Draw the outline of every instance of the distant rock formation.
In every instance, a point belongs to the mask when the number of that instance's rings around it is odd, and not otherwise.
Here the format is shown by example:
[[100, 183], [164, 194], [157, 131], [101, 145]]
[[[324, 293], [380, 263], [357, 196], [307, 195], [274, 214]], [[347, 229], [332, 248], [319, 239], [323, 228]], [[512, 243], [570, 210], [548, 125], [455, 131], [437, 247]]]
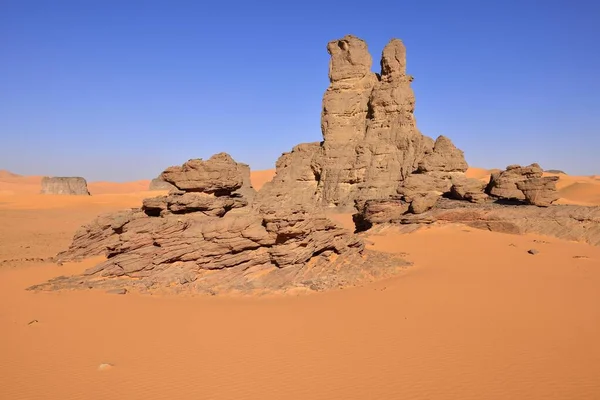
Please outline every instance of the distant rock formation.
[[43, 177], [41, 183], [41, 194], [68, 195], [90, 195], [87, 187], [87, 183], [85, 179], [81, 177]]
[[56, 257], [59, 262], [105, 254], [107, 260], [75, 277], [63, 278], [37, 286], [32, 289], [54, 289], [80, 287], [95, 287], [104, 289], [135, 288], [146, 291], [156, 289], [174, 292], [184, 291], [212, 293], [237, 291], [248, 293], [259, 291], [285, 291], [295, 288], [315, 290], [355, 284], [375, 277], [393, 275], [408, 263], [388, 255], [365, 250], [361, 239], [320, 214], [298, 209], [287, 209], [265, 204], [252, 208], [242, 192], [249, 176], [247, 165], [236, 163], [227, 153], [220, 153], [205, 161], [197, 159], [190, 160], [181, 166], [167, 168], [160, 177], [176, 187], [168, 195], [145, 199], [142, 208], [104, 215], [84, 226], [77, 232], [69, 249]]
[[[468, 167], [462, 152], [455, 147], [449, 139], [442, 136], [435, 141], [421, 134], [417, 127], [414, 115], [415, 99], [410, 84], [414, 78], [406, 73], [406, 51], [402, 42], [395, 38], [387, 44], [382, 53], [380, 74], [371, 73], [372, 60], [365, 42], [356, 37], [349, 35], [326, 45], [330, 56], [329, 72], [330, 84], [324, 95], [321, 121], [323, 142], [298, 145], [289, 153], [284, 153], [276, 164], [276, 175], [272, 181], [264, 186], [259, 195], [260, 201], [311, 205], [317, 207], [336, 207], [349, 209], [370, 199], [386, 199], [402, 192], [410, 204], [415, 203], [415, 209], [421, 209], [424, 197], [429, 204], [434, 198], [433, 192], [450, 191], [452, 177], [460, 177]], [[416, 193], [400, 189], [412, 174], [421, 174], [420, 178], [435, 180], [439, 187]]]

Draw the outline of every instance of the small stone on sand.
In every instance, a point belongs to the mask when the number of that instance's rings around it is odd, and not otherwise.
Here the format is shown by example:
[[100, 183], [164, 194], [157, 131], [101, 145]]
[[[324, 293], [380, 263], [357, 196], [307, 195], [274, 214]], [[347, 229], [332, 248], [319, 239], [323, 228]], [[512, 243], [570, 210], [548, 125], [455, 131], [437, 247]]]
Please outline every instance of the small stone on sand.
[[114, 365], [109, 363], [103, 363], [98, 366], [98, 371], [106, 371], [112, 369]]

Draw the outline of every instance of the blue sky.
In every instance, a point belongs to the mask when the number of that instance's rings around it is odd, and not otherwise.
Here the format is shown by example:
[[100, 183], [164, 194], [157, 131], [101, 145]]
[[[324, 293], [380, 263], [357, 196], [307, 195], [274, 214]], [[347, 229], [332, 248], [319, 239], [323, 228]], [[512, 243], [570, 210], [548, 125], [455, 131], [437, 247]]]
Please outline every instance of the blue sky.
[[464, 152], [470, 165], [490, 168], [537, 161], [545, 168], [561, 169], [574, 174], [600, 174], [600, 2], [593, 0], [392, 1], [380, 3], [363, 1], [236, 1], [0, 0], [0, 168], [23, 174], [79, 175], [91, 180], [127, 180], [151, 178], [170, 165], [224, 151], [255, 169], [272, 168], [278, 156], [300, 142], [321, 141], [320, 116], [322, 94], [328, 86], [326, 42], [350, 33], [367, 40], [376, 70], [383, 46], [394, 36], [403, 40], [408, 48], [408, 72], [414, 76], [418, 128], [428, 136], [448, 135]]

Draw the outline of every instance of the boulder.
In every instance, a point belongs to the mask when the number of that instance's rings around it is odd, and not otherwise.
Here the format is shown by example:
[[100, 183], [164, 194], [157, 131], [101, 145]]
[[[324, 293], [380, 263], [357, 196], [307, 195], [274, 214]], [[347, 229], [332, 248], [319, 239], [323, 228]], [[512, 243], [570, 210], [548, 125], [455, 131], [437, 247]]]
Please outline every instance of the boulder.
[[556, 183], [560, 178], [556, 176], [550, 176], [546, 177], [532, 178], [516, 183], [518, 189], [523, 192], [526, 203], [542, 207], [547, 207], [549, 206], [560, 197], [556, 188]]
[[423, 173], [426, 172], [466, 172], [468, 165], [464, 157], [463, 151], [455, 147], [455, 146], [450, 139], [444, 136], [439, 136], [436, 140], [433, 149], [430, 153], [426, 154], [424, 158], [419, 162], [417, 172]]
[[525, 196], [521, 190], [517, 188], [517, 183], [533, 178], [541, 178], [543, 174], [542, 168], [536, 163], [535, 163], [525, 167], [518, 165], [510, 165], [504, 171], [493, 173], [487, 186], [486, 193], [497, 198], [511, 200], [525, 200]]
[[556, 182], [560, 178], [556, 176], [543, 177], [543, 170], [538, 164], [534, 163], [526, 167], [515, 165], [508, 166], [506, 170], [498, 172], [492, 174], [489, 183], [486, 188], [486, 193], [496, 198], [508, 200], [520, 200], [528, 204], [544, 207], [548, 207], [559, 198], [558, 192], [556, 188]]
[[227, 153], [220, 153], [213, 156], [208, 160], [194, 159], [188, 161], [181, 166], [175, 166], [167, 168], [161, 175], [162, 179], [170, 183], [180, 190], [198, 192], [221, 194], [226, 195], [242, 188], [244, 181], [243, 176], [240, 172], [240, 167]]
[[81, 177], [43, 177], [41, 183], [41, 194], [68, 195], [90, 195], [87, 187], [87, 183], [85, 179]]
[[440, 197], [437, 193], [433, 192], [427, 192], [423, 193], [420, 193], [410, 198], [410, 211], [414, 214], [420, 214], [425, 212], [432, 208], [437, 202]]
[[460, 178], [452, 181], [452, 184], [450, 192], [450, 197], [457, 200], [465, 200], [474, 203], [483, 203], [488, 199], [488, 195], [484, 191], [486, 184], [479, 179], [471, 178]]

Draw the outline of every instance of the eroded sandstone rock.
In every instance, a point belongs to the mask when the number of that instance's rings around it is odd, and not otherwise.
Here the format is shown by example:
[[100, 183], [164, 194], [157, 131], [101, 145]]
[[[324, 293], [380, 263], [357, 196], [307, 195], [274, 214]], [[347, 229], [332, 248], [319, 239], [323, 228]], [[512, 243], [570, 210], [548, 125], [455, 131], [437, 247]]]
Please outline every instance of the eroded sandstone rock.
[[439, 136], [436, 140], [432, 151], [425, 155], [421, 161], [419, 162], [417, 172], [423, 173], [430, 172], [466, 172], [468, 168], [468, 165], [464, 157], [464, 152], [456, 147], [451, 141], [450, 139], [444, 136]]
[[547, 176], [549, 177], [531, 178], [516, 184], [518, 189], [522, 191], [528, 204], [544, 207], [548, 207], [555, 201], [559, 199], [559, 195], [556, 187], [556, 183], [560, 178], [556, 176]]
[[[296, 146], [290, 153], [285, 153], [277, 163], [276, 176], [259, 194], [259, 201], [300, 204], [305, 206], [351, 208], [357, 203], [360, 208], [368, 199], [386, 199], [397, 195], [399, 186], [414, 173], [428, 174], [445, 183], [436, 185], [450, 190], [452, 176], [463, 174], [467, 167], [463, 153], [454, 146], [448, 138], [441, 136], [435, 141], [419, 132], [414, 115], [415, 99], [410, 85], [413, 79], [406, 71], [406, 49], [401, 40], [393, 39], [384, 48], [381, 58], [381, 71], [379, 75], [371, 72], [372, 59], [365, 42], [356, 37], [349, 35], [329, 43], [327, 49], [331, 57], [329, 67], [330, 85], [324, 94], [321, 121], [323, 141]], [[430, 188], [414, 195], [419, 199], [427, 199], [430, 204], [433, 194], [437, 189]], [[416, 211], [423, 208], [420, 204], [415, 204]]]
[[486, 189], [486, 193], [497, 198], [508, 199], [524, 200], [525, 197], [522, 191], [517, 188], [517, 183], [533, 178], [541, 178], [543, 174], [543, 169], [537, 164], [535, 163], [525, 167], [518, 165], [511, 165], [506, 168], [506, 170], [491, 174], [489, 183]]
[[464, 200], [476, 203], [482, 203], [487, 200], [488, 196], [484, 191], [486, 184], [479, 179], [471, 178], [457, 178], [452, 181], [452, 186], [450, 192], [450, 197], [459, 200]]
[[418, 227], [436, 223], [460, 223], [474, 228], [512, 234], [534, 233], [557, 237], [562, 239], [585, 242], [596, 246], [600, 245], [600, 207], [591, 207], [567, 205], [554, 205], [548, 208], [542, 208], [531, 205], [509, 205], [490, 202], [480, 204], [441, 198], [431, 210], [421, 214], [400, 213], [396, 211], [405, 209], [405, 204], [401, 201], [394, 201], [374, 200], [366, 203], [364, 208], [354, 215], [358, 230], [372, 229], [376, 232], [379, 227], [393, 225], [402, 230], [413, 231]]
[[77, 231], [69, 249], [56, 257], [58, 262], [77, 260], [96, 255], [106, 255], [105, 261], [87, 270], [80, 276], [66, 277], [33, 287], [33, 289], [54, 289], [80, 287], [95, 287], [105, 289], [135, 288], [142, 290], [184, 291], [217, 293], [222, 292], [285, 291], [295, 288], [314, 290], [354, 284], [377, 277], [392, 275], [405, 266], [406, 262], [387, 255], [365, 250], [362, 240], [314, 210], [306, 210], [300, 206], [283, 208], [276, 203], [249, 206], [249, 201], [240, 191], [244, 185], [244, 177], [249, 171], [244, 164], [238, 164], [226, 154], [222, 153], [207, 160], [190, 160], [180, 167], [169, 167], [162, 176], [185, 190], [171, 190], [168, 195], [145, 199], [142, 208], [102, 215]]
[[41, 183], [41, 194], [71, 195], [90, 195], [87, 187], [87, 183], [85, 179], [81, 177], [43, 177]]
[[213, 156], [208, 161], [203, 161], [199, 159], [192, 159], [180, 166], [168, 167], [161, 175], [162, 179], [170, 183], [180, 190], [195, 192], [213, 193], [227, 195], [241, 188], [244, 182], [243, 176], [240, 172], [240, 167], [227, 153], [220, 153]]
[[555, 176], [543, 177], [543, 169], [535, 163], [525, 167], [517, 165], [508, 166], [506, 170], [492, 174], [488, 185], [486, 191], [489, 195], [497, 198], [509, 200], [523, 200], [527, 203], [542, 207], [546, 207], [550, 205], [559, 198], [555, 183], [560, 178]]

